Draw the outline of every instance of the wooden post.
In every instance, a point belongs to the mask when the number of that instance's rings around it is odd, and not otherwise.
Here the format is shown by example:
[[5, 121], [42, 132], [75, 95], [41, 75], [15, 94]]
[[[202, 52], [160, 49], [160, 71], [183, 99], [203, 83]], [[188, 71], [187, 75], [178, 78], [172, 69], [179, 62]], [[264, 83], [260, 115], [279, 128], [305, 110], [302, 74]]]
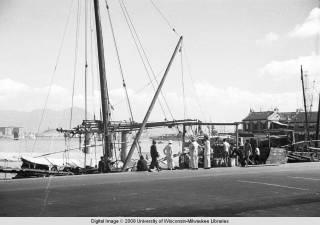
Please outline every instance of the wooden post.
[[124, 131], [122, 132], [121, 133], [121, 153], [120, 157], [122, 162], [124, 162], [126, 158], [127, 154], [127, 138], [128, 132]]
[[183, 124], [182, 137], [181, 141], [182, 139], [182, 153], [184, 149], [185, 138], [185, 134], [186, 130], [185, 124]]
[[236, 127], [236, 150], [240, 149], [239, 148], [239, 138], [238, 125], [239, 125], [237, 122]]
[[158, 87], [150, 105], [145, 116], [142, 124], [129, 151], [128, 155], [124, 163], [122, 170], [125, 171], [126, 168], [131, 159], [133, 152], [140, 138], [148, 120], [152, 110], [160, 92], [165, 80], [170, 68], [174, 58], [178, 50], [183, 39], [183, 37], [181, 36], [178, 42], [167, 67], [163, 76]]

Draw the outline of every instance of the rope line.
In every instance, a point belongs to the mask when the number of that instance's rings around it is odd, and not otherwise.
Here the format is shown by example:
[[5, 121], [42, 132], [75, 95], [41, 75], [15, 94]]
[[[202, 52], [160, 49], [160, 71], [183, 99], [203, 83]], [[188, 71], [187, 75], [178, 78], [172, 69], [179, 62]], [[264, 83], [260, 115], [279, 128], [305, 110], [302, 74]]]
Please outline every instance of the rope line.
[[184, 115], [184, 119], [186, 119], [186, 113], [187, 109], [186, 104], [185, 89], [184, 79], [184, 75], [183, 60], [183, 53], [182, 51], [183, 47], [183, 43], [181, 43], [180, 51], [181, 67], [181, 77], [182, 87], [183, 103]]
[[150, 0], [151, 3], [156, 10], [164, 20], [169, 27], [176, 35], [180, 37], [181, 36], [172, 25], [170, 22], [162, 12], [159, 8], [154, 2], [153, 0]]
[[112, 21], [110, 12], [109, 7], [107, 0], [105, 0], [107, 12], [108, 12], [108, 16], [111, 30], [112, 35], [115, 48], [120, 72], [122, 79], [122, 83], [125, 93], [127, 101], [129, 111], [132, 123], [134, 121], [133, 112], [132, 114], [132, 109], [128, 93], [126, 86], [123, 69], [122, 66], [119, 53], [118, 46], [116, 41], [115, 34]]
[[[121, 1], [123, 2], [124, 8], [127, 13], [129, 20], [132, 25], [134, 32], [136, 35], [138, 42], [143, 53], [147, 63], [150, 69], [151, 73], [152, 74], [157, 85], [158, 87], [159, 85], [159, 83], [157, 79], [154, 71], [152, 67], [146, 52], [137, 33], [129, 14], [125, 5], [124, 1], [122, 0]], [[160, 94], [172, 119], [173, 121], [174, 119], [174, 118], [169, 106], [164, 95], [162, 90], [160, 90]]]
[[[139, 40], [139, 39], [136, 32], [135, 33], [135, 29], [130, 17], [122, 0], [119, 0], [119, 3], [123, 14], [126, 22], [128, 26], [130, 33], [133, 39], [135, 45], [139, 54], [139, 56], [142, 62], [146, 72], [154, 90], [155, 91], [156, 91], [156, 87], [155, 86], [152, 82], [151, 76], [150, 75], [149, 70], [147, 66], [144, 58], [141, 51], [142, 51], [139, 46], [137, 40]], [[163, 114], [166, 119], [167, 117], [160, 99], [159, 100], [158, 102]]]
[[[58, 51], [55, 64], [54, 63], [54, 68], [51, 76], [49, 88], [46, 97], [43, 109], [41, 115], [39, 124], [37, 129], [37, 133], [39, 133], [40, 129], [41, 126], [43, 122], [44, 116], [46, 112], [48, 101], [51, 91], [52, 86], [57, 69], [60, 59], [62, 51], [63, 46], [65, 41], [65, 38], [67, 30], [70, 20], [71, 13], [73, 8], [73, 0], [72, 0], [69, 7], [69, 10], [66, 23], [65, 24], [63, 32], [62, 37]], [[32, 155], [37, 141], [37, 138], [36, 138], [33, 144], [31, 153]]]
[[[185, 47], [184, 46], [184, 51], [185, 61], [187, 65], [188, 70], [187, 70], [189, 77], [190, 77], [193, 89], [196, 90], [195, 85], [195, 83], [192, 76], [189, 62], [187, 55], [187, 51]], [[196, 91], [194, 91], [195, 96], [196, 98], [196, 102], [200, 111], [200, 112], [205, 119], [206, 117], [203, 110], [202, 106], [201, 106], [199, 97]]]
[[[133, 28], [134, 32], [136, 36], [141, 49], [143, 53], [147, 63], [154, 78], [157, 84], [158, 87], [159, 85], [159, 83], [157, 79], [154, 71], [148, 58], [145, 50], [143, 46], [133, 23], [130, 16], [128, 12], [125, 4], [123, 0], [121, 0], [123, 4], [125, 10], [128, 16], [130, 22]], [[168, 105], [168, 104], [165, 97], [164, 96], [162, 90], [160, 90], [160, 93], [167, 108], [172, 119], [173, 121], [174, 119], [174, 118], [169, 106]]]
[[70, 116], [69, 127], [71, 130], [72, 126], [73, 112], [74, 101], [75, 85], [75, 81], [77, 69], [76, 67], [77, 65], [78, 53], [79, 35], [80, 14], [80, 4], [79, 0], [78, 0], [77, 8], [77, 12], [76, 29], [75, 45], [74, 60], [74, 65], [73, 78], [72, 95], [71, 103]]

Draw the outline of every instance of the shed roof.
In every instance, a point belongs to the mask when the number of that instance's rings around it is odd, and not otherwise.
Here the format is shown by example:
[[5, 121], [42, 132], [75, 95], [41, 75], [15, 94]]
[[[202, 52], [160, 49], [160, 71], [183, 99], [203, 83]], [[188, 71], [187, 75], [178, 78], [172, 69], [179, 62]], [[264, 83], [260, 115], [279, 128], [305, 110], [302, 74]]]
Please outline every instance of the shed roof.
[[243, 119], [243, 121], [249, 121], [260, 120], [264, 120], [269, 119], [267, 118], [275, 112], [273, 111], [266, 111], [262, 112], [250, 112], [248, 116]]
[[[305, 122], [305, 112], [300, 112], [298, 113], [297, 113], [295, 117], [292, 118], [292, 122]], [[317, 122], [317, 116], [318, 112], [309, 112], [307, 113], [308, 117], [308, 122], [313, 122], [313, 123]]]

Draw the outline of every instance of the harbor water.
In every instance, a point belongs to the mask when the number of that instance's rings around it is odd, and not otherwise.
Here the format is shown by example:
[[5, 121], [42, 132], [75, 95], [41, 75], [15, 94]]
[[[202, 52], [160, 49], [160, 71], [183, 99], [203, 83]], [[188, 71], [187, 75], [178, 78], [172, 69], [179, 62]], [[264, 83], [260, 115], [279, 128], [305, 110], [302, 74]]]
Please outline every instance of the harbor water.
[[[0, 167], [4, 167], [19, 168], [21, 165], [20, 157], [30, 158], [31, 157], [37, 157], [44, 158], [51, 162], [58, 162], [61, 166], [67, 162], [72, 162], [80, 166], [84, 166], [84, 153], [79, 148], [80, 143], [78, 138], [71, 139], [68, 145], [63, 137], [43, 137], [43, 138], [31, 139], [22, 139], [18, 140], [6, 139], [0, 139]], [[89, 152], [86, 156], [86, 165], [94, 167], [98, 164], [100, 158], [103, 154], [102, 145], [101, 141], [96, 141], [96, 147], [90, 147]], [[150, 159], [150, 148], [152, 140], [148, 138], [144, 138], [139, 142], [143, 156]], [[162, 141], [164, 142], [157, 141], [157, 148], [161, 159], [165, 157], [163, 150], [168, 143], [168, 141]], [[181, 151], [181, 141], [173, 141], [173, 151], [175, 154]], [[113, 160], [120, 160], [120, 148], [115, 149], [116, 154], [113, 158]], [[137, 148], [133, 153], [132, 159], [139, 159], [139, 154]], [[127, 151], [130, 149], [131, 143], [129, 143]], [[67, 149], [72, 149], [69, 151], [63, 152]], [[176, 157], [175, 161], [178, 161]]]

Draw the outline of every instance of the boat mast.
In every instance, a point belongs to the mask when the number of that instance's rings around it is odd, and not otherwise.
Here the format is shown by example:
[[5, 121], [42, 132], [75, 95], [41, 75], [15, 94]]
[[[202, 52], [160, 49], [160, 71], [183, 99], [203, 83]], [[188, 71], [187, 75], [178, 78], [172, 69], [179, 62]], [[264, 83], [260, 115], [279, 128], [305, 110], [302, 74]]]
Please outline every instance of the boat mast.
[[183, 39], [183, 37], [181, 36], [172, 55], [168, 65], [162, 78], [150, 105], [147, 112], [145, 116], [142, 124], [137, 134], [131, 147], [127, 157], [124, 163], [122, 170], [125, 171], [125, 170], [128, 165], [130, 161], [134, 150], [137, 145], [140, 138], [148, 120], [155, 103], [160, 92], [162, 87], [170, 68], [174, 58], [178, 50]]
[[109, 102], [109, 98], [107, 84], [105, 66], [104, 51], [102, 35], [101, 23], [99, 9], [99, 2], [98, 0], [94, 0], [94, 8], [96, 27], [97, 44], [98, 52], [99, 72], [100, 80], [101, 98], [102, 110], [102, 114], [104, 134], [104, 147], [103, 151], [104, 153], [104, 157], [107, 158], [111, 155], [109, 135], [108, 126], [110, 118]]
[[316, 134], [315, 141], [316, 139], [315, 146], [317, 147], [319, 146], [319, 142], [316, 140], [319, 140], [319, 132], [320, 116], [320, 93], [319, 96], [319, 101], [318, 106], [317, 119], [316, 130]]
[[[87, 59], [87, 6], [88, 1], [86, 0], [85, 1], [85, 120], [86, 122], [88, 118], [87, 117], [87, 70], [88, 66]], [[85, 126], [84, 143], [84, 168], [86, 168], [86, 158], [88, 147], [87, 148], [88, 143], [87, 130], [86, 124], [85, 122]]]
[[303, 97], [304, 104], [305, 116], [305, 122], [306, 132], [306, 136], [305, 136], [308, 141], [309, 139], [309, 133], [308, 120], [307, 109], [306, 104], [305, 89], [304, 84], [303, 71], [302, 64], [301, 66], [301, 79], [302, 83]]

